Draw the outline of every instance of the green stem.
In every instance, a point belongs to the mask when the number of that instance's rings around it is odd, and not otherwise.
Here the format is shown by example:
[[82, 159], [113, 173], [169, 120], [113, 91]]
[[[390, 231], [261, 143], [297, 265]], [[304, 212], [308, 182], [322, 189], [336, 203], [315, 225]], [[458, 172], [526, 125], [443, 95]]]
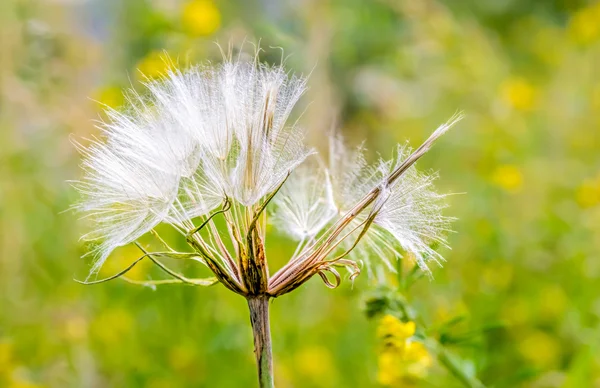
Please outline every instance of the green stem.
[[254, 348], [258, 370], [259, 388], [274, 388], [272, 353], [269, 313], [269, 296], [261, 295], [263, 296], [254, 296], [248, 298], [248, 304], [250, 312], [250, 319], [252, 327], [254, 340]]
[[445, 366], [465, 387], [472, 388], [486, 388], [477, 378], [468, 376], [460, 367], [456, 365], [454, 361], [449, 357], [445, 350], [441, 349], [438, 355], [438, 359], [444, 367]]

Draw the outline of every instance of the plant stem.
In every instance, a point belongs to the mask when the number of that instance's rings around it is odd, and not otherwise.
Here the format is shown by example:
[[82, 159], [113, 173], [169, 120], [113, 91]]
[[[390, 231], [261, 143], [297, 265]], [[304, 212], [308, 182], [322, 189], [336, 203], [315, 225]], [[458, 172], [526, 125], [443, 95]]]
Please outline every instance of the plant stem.
[[254, 349], [258, 370], [259, 388], [274, 388], [271, 336], [269, 316], [269, 297], [264, 295], [262, 296], [254, 296], [248, 298], [248, 304], [250, 312], [250, 319], [252, 327], [254, 340]]
[[475, 377], [468, 376], [448, 355], [445, 350], [441, 349], [438, 355], [438, 359], [444, 367], [445, 366], [465, 387], [472, 388], [485, 388], [485, 386]]

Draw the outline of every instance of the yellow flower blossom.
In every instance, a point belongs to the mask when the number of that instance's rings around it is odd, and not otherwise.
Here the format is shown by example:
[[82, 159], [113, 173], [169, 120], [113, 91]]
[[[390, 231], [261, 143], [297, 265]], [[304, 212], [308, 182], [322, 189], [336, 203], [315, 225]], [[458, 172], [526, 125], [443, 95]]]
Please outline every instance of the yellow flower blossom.
[[153, 78], [157, 78], [166, 73], [173, 65], [168, 56], [164, 51], [156, 50], [152, 51], [139, 61], [136, 67], [140, 71], [136, 72], [136, 76], [140, 79], [142, 79], [146, 77], [151, 79]]
[[532, 310], [527, 299], [523, 298], [511, 297], [512, 298], [507, 298], [503, 304], [501, 311], [501, 316], [504, 321], [511, 325], [522, 325], [530, 321], [532, 316]]
[[193, 0], [183, 5], [182, 18], [182, 24], [185, 31], [191, 35], [196, 36], [205, 36], [213, 34], [221, 26], [221, 15], [218, 9], [212, 1], [202, 0]]
[[587, 180], [577, 189], [576, 198], [580, 206], [585, 207], [591, 207], [597, 205], [600, 201], [600, 183], [596, 180]]
[[547, 368], [553, 366], [558, 362], [560, 355], [560, 345], [557, 340], [550, 335], [541, 331], [534, 331], [526, 336], [524, 339], [519, 342], [518, 349], [522, 356], [528, 361], [541, 368]]
[[378, 358], [378, 372], [377, 379], [380, 384], [386, 386], [391, 386], [401, 379], [401, 371], [398, 358], [395, 354], [388, 352], [382, 352]]
[[411, 377], [418, 378], [424, 377], [427, 373], [428, 368], [432, 365], [433, 361], [431, 356], [423, 343], [411, 341], [407, 343], [405, 350], [405, 355], [404, 359], [406, 367], [406, 374]]
[[382, 346], [378, 358], [378, 379], [379, 383], [385, 386], [405, 386], [416, 380], [425, 376], [432, 363], [432, 359], [426, 348], [422, 343], [410, 339], [415, 333], [415, 323], [411, 322], [403, 323], [397, 318], [391, 315], [386, 315], [381, 320], [377, 333], [382, 342]]
[[573, 14], [569, 21], [568, 28], [568, 35], [575, 43], [586, 44], [596, 41], [600, 36], [600, 2], [596, 2], [596, 3], [582, 9]]
[[531, 49], [536, 55], [548, 64], [554, 66], [559, 65], [562, 57], [565, 45], [565, 37], [562, 29], [556, 26], [544, 25], [535, 30]]
[[428, 370], [434, 361], [426, 348], [422, 343], [413, 341], [408, 341], [402, 350], [392, 351], [388, 349], [382, 351], [378, 357], [378, 381], [381, 385], [399, 387], [405, 386], [413, 382], [426, 376]]
[[561, 286], [555, 285], [549, 285], [541, 291], [539, 303], [540, 315], [550, 320], [561, 317], [567, 307], [568, 301], [566, 295]]
[[64, 323], [63, 329], [65, 338], [70, 341], [79, 341], [85, 339], [88, 330], [88, 326], [87, 322], [85, 318], [81, 316], [73, 316], [66, 319]]
[[415, 361], [422, 362], [428, 365], [432, 363], [431, 357], [424, 344], [415, 341], [411, 341], [406, 344], [405, 353], [405, 358], [410, 361]]
[[124, 102], [124, 96], [122, 92], [120, 87], [110, 85], [97, 90], [94, 96], [94, 100], [98, 102], [101, 107], [105, 105], [112, 108], [117, 108], [121, 106]]
[[10, 342], [6, 342], [0, 341], [0, 385], [9, 388], [43, 388], [43, 386], [36, 384], [24, 379], [13, 372], [17, 369], [23, 368], [22, 366], [15, 362], [13, 352], [13, 344]]
[[414, 322], [410, 321], [406, 323], [404, 323], [394, 316], [387, 313], [381, 320], [377, 333], [380, 338], [384, 339], [392, 337], [399, 339], [403, 341], [410, 337], [414, 335], [416, 327]]
[[521, 171], [517, 166], [513, 165], [500, 165], [494, 172], [492, 176], [492, 181], [498, 186], [509, 192], [513, 193], [517, 192], [521, 189], [523, 181], [523, 177]]
[[529, 82], [522, 78], [509, 78], [501, 84], [501, 95], [506, 104], [520, 111], [528, 111], [533, 109], [537, 102], [537, 89]]
[[8, 370], [12, 364], [12, 359], [13, 347], [11, 343], [9, 342], [0, 342], [0, 371]]

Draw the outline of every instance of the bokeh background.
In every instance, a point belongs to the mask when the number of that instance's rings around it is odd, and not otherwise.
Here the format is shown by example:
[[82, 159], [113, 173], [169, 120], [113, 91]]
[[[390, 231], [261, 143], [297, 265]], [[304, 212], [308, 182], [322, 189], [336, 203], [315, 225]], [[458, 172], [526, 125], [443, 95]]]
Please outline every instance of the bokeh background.
[[[77, 196], [66, 181], [79, 178], [78, 156], [69, 139], [96, 135], [93, 120], [102, 117], [101, 105], [120, 106], [123, 88], [139, 88], [140, 70], [152, 77], [164, 71], [164, 52], [184, 65], [221, 57], [217, 46], [261, 41], [264, 61], [278, 64], [284, 54], [289, 69], [311, 75], [301, 121], [315, 145], [323, 141], [323, 134], [336, 125], [353, 145], [365, 140], [371, 156], [391, 154], [394, 143], [408, 141], [415, 146], [458, 109], [468, 116], [419, 163], [420, 168], [440, 171], [439, 190], [464, 194], [452, 196], [447, 214], [458, 217], [444, 268], [433, 268], [434, 280], [420, 280], [408, 296], [425, 321], [434, 326], [459, 316], [465, 331], [492, 324], [464, 346], [452, 350], [485, 385], [497, 387], [600, 387], [600, 3], [581, 0], [365, 1], [361, 0], [229, 1], [189, 0], [1, 0], [0, 5], [0, 387], [242, 387], [255, 385], [255, 369], [245, 300], [219, 286], [203, 289], [167, 285], [156, 290], [117, 281], [86, 288], [71, 279], [85, 277], [90, 264], [80, 258], [86, 248], [77, 241], [85, 228], [68, 209]], [[280, 387], [375, 387], [382, 382], [377, 319], [366, 319], [365, 304], [376, 281], [363, 276], [332, 291], [316, 280], [273, 303], [272, 316], [277, 382]], [[413, 384], [425, 387], [453, 387], [461, 384], [434, 363]], [[112, 273], [138, 256], [134, 249], [124, 248], [114, 253], [103, 273]], [[269, 257], [280, 264], [291, 243], [276, 234], [269, 242]], [[153, 274], [148, 266], [139, 266], [134, 276], [143, 279]]]

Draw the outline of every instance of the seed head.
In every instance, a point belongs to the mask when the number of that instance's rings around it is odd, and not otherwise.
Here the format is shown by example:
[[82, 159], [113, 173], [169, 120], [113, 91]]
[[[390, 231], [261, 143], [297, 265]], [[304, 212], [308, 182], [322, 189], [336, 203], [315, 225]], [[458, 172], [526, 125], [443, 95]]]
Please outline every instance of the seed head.
[[[436, 194], [432, 187], [433, 176], [417, 172], [414, 163], [459, 117], [439, 128], [423, 145], [413, 152], [406, 146], [399, 146], [394, 161], [381, 160], [372, 165], [367, 164], [362, 148], [350, 151], [339, 136], [331, 136], [328, 159], [320, 157], [303, 143], [303, 131], [288, 120], [293, 108], [307, 86], [305, 78], [289, 75], [282, 66], [269, 66], [253, 61], [227, 58], [219, 65], [206, 64], [183, 71], [172, 68], [160, 79], [145, 82], [146, 93], [128, 92], [126, 108], [118, 110], [107, 108], [105, 121], [98, 124], [103, 136], [86, 147], [78, 145], [83, 155], [83, 178], [73, 184], [82, 193], [82, 201], [74, 206], [92, 220], [94, 229], [83, 237], [97, 244], [91, 252], [96, 258], [92, 273], [96, 272], [116, 247], [131, 243], [150, 231], [168, 250], [164, 252], [147, 252], [138, 244], [143, 253], [179, 282], [198, 284], [206, 283], [179, 275], [157, 261], [161, 257], [191, 258], [208, 266], [225, 286], [243, 295], [265, 294], [275, 296], [291, 291], [316, 274], [320, 275], [328, 286], [336, 286], [341, 279], [335, 267], [348, 267], [355, 276], [361, 270], [357, 262], [382, 263], [392, 269], [391, 261], [406, 251], [412, 252], [423, 269], [430, 258], [438, 261], [442, 258], [430, 247], [430, 243], [443, 243], [449, 219], [441, 215], [443, 195]], [[270, 275], [265, 251], [267, 208], [275, 228], [300, 241], [295, 254], [276, 274]], [[159, 223], [169, 224], [185, 236], [193, 252], [174, 252], [152, 229]], [[224, 216], [226, 227], [216, 228], [214, 216]]]

